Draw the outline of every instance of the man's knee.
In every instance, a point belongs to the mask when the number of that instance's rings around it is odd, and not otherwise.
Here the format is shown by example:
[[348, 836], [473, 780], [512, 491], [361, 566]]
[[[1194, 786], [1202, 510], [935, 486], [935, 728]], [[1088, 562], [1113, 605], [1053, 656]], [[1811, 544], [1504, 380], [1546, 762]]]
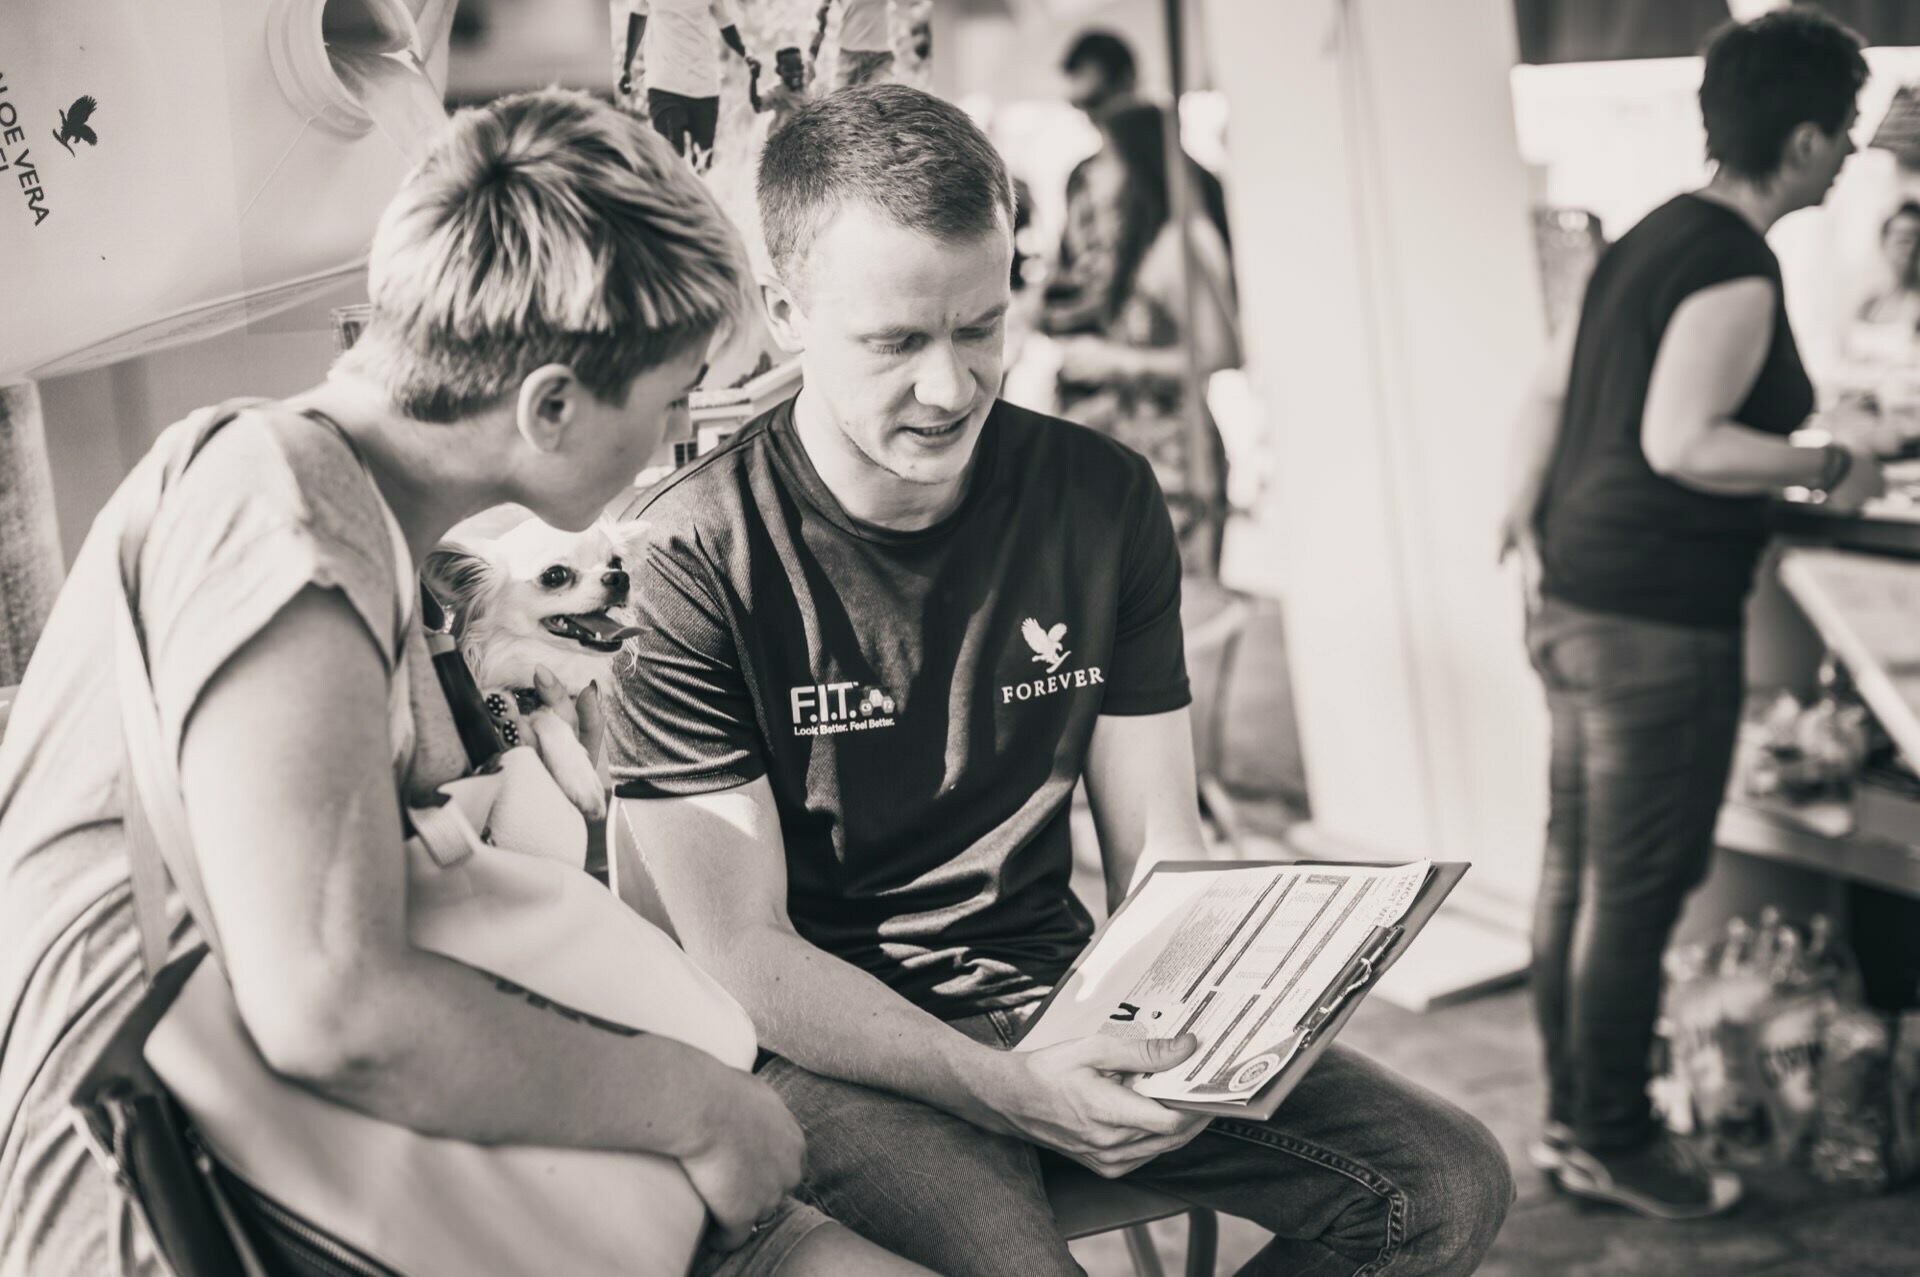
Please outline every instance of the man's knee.
[[1469, 1274], [1477, 1267], [1498, 1234], [1516, 1194], [1511, 1168], [1504, 1150], [1484, 1124], [1458, 1109], [1449, 1111], [1444, 1122], [1428, 1128], [1426, 1135], [1431, 1151], [1419, 1183], [1405, 1186], [1410, 1200], [1409, 1242], [1425, 1259], [1418, 1271], [1440, 1274]]

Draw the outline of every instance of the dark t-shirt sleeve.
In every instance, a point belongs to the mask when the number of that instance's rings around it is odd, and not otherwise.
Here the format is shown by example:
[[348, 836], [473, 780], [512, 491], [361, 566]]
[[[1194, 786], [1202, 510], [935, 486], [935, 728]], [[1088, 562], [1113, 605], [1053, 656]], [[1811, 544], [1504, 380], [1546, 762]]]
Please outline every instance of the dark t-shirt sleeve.
[[634, 604], [641, 633], [616, 661], [614, 694], [608, 718], [609, 766], [617, 796], [635, 798], [690, 796], [736, 788], [767, 774], [762, 741], [736, 641], [695, 550], [670, 540], [651, 544], [642, 555], [634, 581]]
[[1181, 620], [1181, 560], [1170, 514], [1158, 483], [1143, 461], [1126, 503], [1127, 534], [1121, 570], [1114, 652], [1100, 713], [1118, 716], [1150, 715], [1179, 709], [1191, 704]]

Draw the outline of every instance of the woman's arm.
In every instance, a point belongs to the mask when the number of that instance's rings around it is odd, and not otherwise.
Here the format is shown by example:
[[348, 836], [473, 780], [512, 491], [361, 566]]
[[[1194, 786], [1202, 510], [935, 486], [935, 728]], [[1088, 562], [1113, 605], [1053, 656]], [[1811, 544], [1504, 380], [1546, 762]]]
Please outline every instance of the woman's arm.
[[1506, 476], [1506, 500], [1499, 530], [1498, 558], [1503, 562], [1510, 553], [1519, 555], [1523, 585], [1530, 607], [1537, 602], [1541, 572], [1536, 530], [1538, 512], [1562, 424], [1578, 328], [1577, 322], [1565, 322], [1542, 356], [1518, 408], [1510, 439]]
[[798, 1179], [802, 1140], [788, 1113], [763, 1083], [673, 1039], [563, 1017], [508, 982], [411, 946], [406, 932], [406, 863], [387, 732], [387, 677], [373, 638], [337, 591], [308, 587], [222, 667], [203, 690], [185, 727], [180, 768], [186, 811], [240, 1014], [270, 1067], [343, 1104], [423, 1132], [475, 1141], [648, 1151], [679, 1158], [718, 1217], [765, 1209]]
[[1792, 486], [1820, 487], [1832, 460], [1826, 448], [1798, 445], [1731, 420], [1757, 380], [1773, 337], [1775, 288], [1771, 280], [1756, 277], [1733, 280], [1701, 290], [1682, 302], [1671, 318], [1655, 358], [1643, 416], [1641, 442], [1648, 463], [1656, 473], [1689, 487], [1717, 494], [1758, 496]]

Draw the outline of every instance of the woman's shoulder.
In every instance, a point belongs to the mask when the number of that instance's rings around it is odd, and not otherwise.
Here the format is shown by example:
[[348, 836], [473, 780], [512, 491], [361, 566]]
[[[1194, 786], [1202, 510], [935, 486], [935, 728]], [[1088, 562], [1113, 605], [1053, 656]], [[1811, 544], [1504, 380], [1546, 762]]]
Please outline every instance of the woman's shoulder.
[[162, 636], [216, 649], [242, 642], [307, 584], [339, 589], [388, 652], [398, 627], [399, 563], [382, 500], [346, 440], [326, 424], [274, 405], [247, 407], [219, 423], [198, 413], [173, 428], [157, 447], [177, 450], [165, 459], [185, 469], [175, 475], [149, 530], [140, 563], [142, 619]]

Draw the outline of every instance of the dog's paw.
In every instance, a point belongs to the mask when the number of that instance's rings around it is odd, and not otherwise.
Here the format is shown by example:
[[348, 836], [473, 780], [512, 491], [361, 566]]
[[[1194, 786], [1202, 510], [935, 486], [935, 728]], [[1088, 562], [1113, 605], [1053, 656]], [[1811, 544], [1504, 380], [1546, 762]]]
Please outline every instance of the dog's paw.
[[572, 729], [554, 712], [543, 707], [534, 711], [526, 720], [538, 743], [540, 755], [560, 789], [591, 823], [604, 818], [607, 808], [606, 795], [594, 761]]

